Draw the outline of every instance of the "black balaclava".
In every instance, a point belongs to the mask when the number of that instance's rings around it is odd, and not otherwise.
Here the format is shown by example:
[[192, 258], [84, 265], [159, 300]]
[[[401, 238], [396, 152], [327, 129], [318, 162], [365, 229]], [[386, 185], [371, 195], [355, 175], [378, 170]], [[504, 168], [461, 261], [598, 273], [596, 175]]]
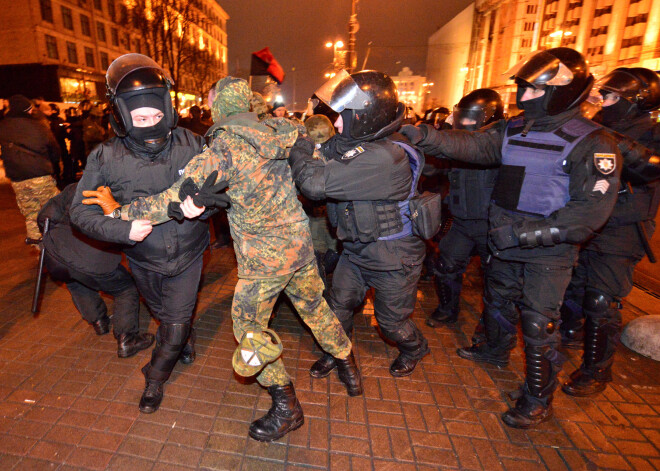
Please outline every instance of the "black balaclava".
[[637, 106], [622, 97], [621, 96], [617, 102], [609, 106], [602, 107], [601, 118], [602, 116], [602, 124], [608, 127], [615, 125], [625, 118], [634, 118], [636, 114], [631, 112], [633, 107]]
[[[163, 118], [158, 123], [153, 126], [147, 127], [139, 127], [133, 126], [127, 136], [141, 149], [151, 154], [155, 154], [163, 150], [168, 143], [171, 130], [165, 118]], [[128, 96], [124, 98], [129, 111], [145, 107], [154, 108], [164, 112], [164, 102], [163, 93], [167, 93], [167, 89], [153, 89], [153, 91], [126, 94]]]
[[525, 91], [525, 88], [519, 86], [517, 92], [517, 106], [524, 111], [525, 120], [535, 120], [547, 116], [547, 112], [544, 108], [545, 94], [537, 98], [524, 101], [520, 100]]

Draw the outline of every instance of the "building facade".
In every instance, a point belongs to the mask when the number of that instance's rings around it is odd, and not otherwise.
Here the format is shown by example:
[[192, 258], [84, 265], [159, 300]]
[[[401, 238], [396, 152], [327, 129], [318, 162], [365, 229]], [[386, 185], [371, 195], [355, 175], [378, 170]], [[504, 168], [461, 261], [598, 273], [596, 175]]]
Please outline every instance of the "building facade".
[[[116, 57], [129, 52], [148, 53], [149, 49], [133, 10], [139, 8], [143, 11], [157, 1], [111, 0], [0, 0], [0, 21], [3, 25], [0, 32], [0, 96], [6, 97], [16, 93], [21, 93], [31, 98], [41, 96], [50, 101], [78, 102], [84, 99], [103, 100], [105, 96], [105, 73], [109, 65]], [[213, 63], [215, 77], [227, 75], [227, 45], [226, 22], [229, 17], [215, 0], [182, 0], [191, 3], [187, 20], [189, 34], [199, 51], [216, 58]], [[180, 102], [193, 101], [198, 92], [193, 85], [193, 79], [182, 72], [177, 83]]]
[[426, 81], [426, 77], [415, 75], [408, 67], [404, 67], [397, 76], [391, 77], [397, 88], [400, 102], [404, 103], [408, 107], [412, 108], [417, 115], [424, 115], [425, 98], [430, 85]]

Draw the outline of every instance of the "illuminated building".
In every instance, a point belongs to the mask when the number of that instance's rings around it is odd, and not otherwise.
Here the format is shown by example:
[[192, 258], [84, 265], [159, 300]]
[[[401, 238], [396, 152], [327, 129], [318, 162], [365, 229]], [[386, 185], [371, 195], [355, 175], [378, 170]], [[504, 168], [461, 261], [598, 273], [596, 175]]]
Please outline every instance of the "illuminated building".
[[417, 115], [424, 115], [424, 102], [426, 93], [430, 88], [432, 84], [427, 83], [425, 77], [416, 75], [407, 67], [404, 67], [397, 76], [392, 77], [398, 91], [399, 101], [412, 108]]
[[[42, 96], [49, 101], [79, 101], [85, 98], [99, 100], [105, 98], [105, 73], [110, 63], [117, 57], [128, 52], [150, 54], [145, 38], [132, 15], [132, 10], [141, 11], [146, 19], [150, 17], [150, 7], [159, 0], [0, 0], [0, 21], [3, 25], [0, 36], [0, 98], [20, 93], [30, 97]], [[190, 4], [185, 21], [190, 43], [205, 57], [213, 57], [211, 74], [216, 78], [227, 74], [227, 42], [226, 23], [228, 16], [215, 0], [188, 0]], [[190, 74], [182, 73], [178, 77], [177, 84], [183, 104], [190, 104], [200, 92], [201, 87]]]

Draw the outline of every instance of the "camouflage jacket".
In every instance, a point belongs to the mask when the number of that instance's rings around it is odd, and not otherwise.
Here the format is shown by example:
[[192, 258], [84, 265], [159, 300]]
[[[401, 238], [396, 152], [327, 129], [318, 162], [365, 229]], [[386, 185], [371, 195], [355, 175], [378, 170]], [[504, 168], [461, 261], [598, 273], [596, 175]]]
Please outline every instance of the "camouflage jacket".
[[210, 130], [213, 140], [209, 148], [195, 157], [187, 164], [181, 177], [172, 187], [159, 194], [136, 200], [122, 208], [122, 212], [130, 219], [148, 219], [157, 224], [168, 220], [167, 207], [170, 201], [179, 202], [179, 189], [183, 181], [190, 176], [200, 188], [211, 171], [219, 170], [217, 181], [227, 180], [229, 184], [227, 192], [231, 201], [228, 217], [238, 264], [238, 275], [242, 278], [264, 278], [292, 273], [313, 260], [313, 250], [308, 220], [298, 199], [290, 168], [287, 161], [288, 149], [297, 140], [299, 129], [286, 118], [269, 118], [259, 123], [255, 113], [241, 113], [222, 119]]

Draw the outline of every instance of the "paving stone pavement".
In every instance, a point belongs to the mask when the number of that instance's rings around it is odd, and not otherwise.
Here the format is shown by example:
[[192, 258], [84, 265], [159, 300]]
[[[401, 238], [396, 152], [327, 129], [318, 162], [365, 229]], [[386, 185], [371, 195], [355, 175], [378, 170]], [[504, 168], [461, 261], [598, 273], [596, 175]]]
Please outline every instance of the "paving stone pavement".
[[[255, 383], [242, 381], [232, 373], [231, 354], [235, 348], [229, 312], [237, 268], [231, 248], [206, 252], [204, 274], [197, 307], [198, 357], [193, 365], [178, 364], [165, 389], [165, 397], [158, 413], [142, 415], [136, 407], [145, 384], [139, 368], [149, 360], [148, 350], [128, 359], [118, 359], [112, 335], [99, 336], [80, 318], [65, 287], [47, 280], [40, 314], [35, 317], [29, 312], [38, 256], [22, 243], [25, 228], [8, 185], [0, 185], [0, 343], [0, 470], [164, 470], [168, 469], [251, 470], [416, 470], [449, 469], [484, 470], [645, 470], [660, 469], [660, 371], [656, 363], [619, 346], [614, 369], [614, 382], [598, 397], [577, 399], [558, 392], [555, 398], [555, 417], [534, 430], [522, 431], [505, 427], [498, 417], [510, 404], [505, 393], [516, 389], [522, 380], [523, 362], [521, 340], [507, 368], [473, 364], [456, 356], [455, 349], [468, 343], [481, 309], [479, 274], [473, 264], [467, 275], [459, 322], [454, 327], [431, 329], [422, 322], [437, 302], [430, 282], [420, 283], [414, 319], [428, 338], [431, 351], [411, 377], [394, 379], [387, 370], [397, 351], [382, 341], [372, 324], [373, 306], [370, 300], [356, 316], [355, 351], [365, 382], [365, 396], [348, 398], [335, 373], [322, 380], [312, 379], [307, 371], [321, 352], [285, 301], [279, 305], [273, 324], [285, 344], [284, 361], [292, 376], [305, 413], [305, 425], [274, 443], [264, 444], [247, 437], [249, 423], [270, 408], [269, 395]], [[579, 364], [579, 351], [570, 351], [561, 380]], [[624, 321], [649, 313], [628, 302], [624, 310]], [[141, 326], [154, 333], [156, 325], [141, 306]], [[657, 298], [638, 292], [652, 301], [646, 304], [657, 308]]]

